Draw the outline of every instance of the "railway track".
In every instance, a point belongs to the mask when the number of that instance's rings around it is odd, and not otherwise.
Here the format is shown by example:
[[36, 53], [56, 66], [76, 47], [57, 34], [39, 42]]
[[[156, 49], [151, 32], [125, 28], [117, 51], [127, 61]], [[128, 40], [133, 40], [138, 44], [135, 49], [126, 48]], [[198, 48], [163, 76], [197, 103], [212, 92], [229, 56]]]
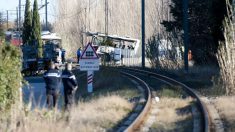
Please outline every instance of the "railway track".
[[129, 132], [134, 131], [139, 128], [139, 127], [144, 120], [146, 116], [150, 110], [151, 106], [151, 92], [149, 87], [144, 81], [139, 78], [135, 76], [125, 72], [120, 72], [123, 74], [128, 77], [132, 78], [132, 82], [136, 84], [138, 89], [143, 93], [140, 98], [137, 105], [136, 106], [133, 112], [121, 123], [120, 124], [117, 129], [118, 132], [122, 132], [125, 131]]
[[[137, 74], [146, 75], [153, 78], [161, 81], [169, 85], [176, 85], [182, 87], [183, 90], [195, 100], [197, 105], [195, 106], [200, 114], [196, 116], [200, 116], [201, 123], [194, 120], [194, 126], [193, 128], [198, 130], [192, 130], [195, 131], [199, 131], [208, 132], [211, 130], [210, 125], [211, 124], [208, 111], [205, 105], [202, 101], [198, 94], [191, 88], [182, 83], [175, 80], [171, 78], [158, 74], [148, 71], [138, 69], [128, 68], [120, 68], [122, 74], [129, 77], [130, 78], [132, 78], [132, 80], [143, 93], [144, 93], [141, 98], [145, 101], [141, 101], [143, 102], [137, 104], [133, 112], [119, 125], [117, 130], [120, 131], [128, 131], [126, 132], [133, 131], [140, 131], [141, 124], [145, 121], [147, 116], [150, 112], [151, 107], [152, 103], [152, 95], [151, 97], [152, 91], [150, 87], [149, 87], [147, 83], [138, 77], [134, 75], [133, 74], [133, 73]], [[195, 122], [197, 122], [197, 125], [195, 125]], [[199, 126], [201, 128], [195, 128]], [[195, 111], [195, 108], [194, 110], [191, 111]]]

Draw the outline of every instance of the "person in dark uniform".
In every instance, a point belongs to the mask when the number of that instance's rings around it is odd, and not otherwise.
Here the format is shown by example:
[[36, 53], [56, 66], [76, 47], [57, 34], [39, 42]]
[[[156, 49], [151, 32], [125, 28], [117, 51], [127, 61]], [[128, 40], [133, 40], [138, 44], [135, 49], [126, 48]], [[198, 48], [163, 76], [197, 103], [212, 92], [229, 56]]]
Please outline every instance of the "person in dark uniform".
[[63, 65], [65, 61], [65, 53], [66, 53], [65, 49], [62, 49], [61, 57], [62, 61]]
[[65, 70], [62, 73], [62, 78], [64, 89], [64, 93], [65, 109], [68, 110], [74, 103], [74, 96], [76, 91], [78, 87], [78, 84], [75, 76], [72, 72], [71, 69], [72, 71], [72, 65], [69, 63], [68, 62], [65, 66]]
[[77, 51], [77, 62], [79, 65], [79, 61], [81, 56], [81, 46]]
[[56, 106], [59, 93], [60, 84], [61, 82], [61, 78], [60, 71], [56, 69], [55, 68], [55, 64], [52, 62], [49, 63], [49, 68], [44, 74], [44, 79], [46, 86], [46, 101], [49, 109], [50, 107], [51, 109], [51, 96], [53, 99], [53, 107], [55, 107]]

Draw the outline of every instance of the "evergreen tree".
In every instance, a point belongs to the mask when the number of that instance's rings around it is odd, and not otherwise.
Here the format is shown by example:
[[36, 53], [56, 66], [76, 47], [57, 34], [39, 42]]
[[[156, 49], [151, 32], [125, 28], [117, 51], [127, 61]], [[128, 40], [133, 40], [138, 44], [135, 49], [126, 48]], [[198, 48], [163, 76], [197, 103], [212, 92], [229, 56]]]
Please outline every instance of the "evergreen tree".
[[224, 41], [224, 34], [222, 26], [223, 28], [223, 21], [224, 21], [227, 14], [226, 7], [227, 7], [226, 2], [226, 0], [213, 0], [213, 9], [212, 11], [214, 15], [213, 16], [213, 24], [214, 22], [212, 30], [213, 31], [212, 33], [214, 40], [214, 42], [218, 44], [219, 41]]
[[2, 37], [3, 39], [4, 35], [4, 27], [3, 26], [4, 22], [2, 14], [2, 12], [0, 12], [0, 41]]
[[42, 58], [43, 52], [42, 42], [41, 37], [41, 30], [40, 17], [38, 11], [38, 7], [37, 0], [34, 0], [33, 11], [32, 27], [32, 31], [31, 38], [33, 42], [33, 44], [37, 44], [38, 50], [37, 48], [38, 56], [37, 54], [38, 58]]
[[[224, 4], [223, 0], [189, 0], [189, 34], [190, 42], [189, 47], [192, 51], [193, 57], [197, 64], [216, 63], [217, 65], [216, 52], [217, 54], [218, 45], [218, 41], [213, 41], [217, 38], [216, 36], [222, 34], [218, 34], [220, 25], [221, 24], [221, 20], [220, 20], [219, 24], [217, 19], [221, 19], [224, 15], [223, 9], [221, 8]], [[176, 28], [182, 36], [182, 32], [183, 16], [183, 12], [182, 8], [183, 2], [182, 0], [172, 0], [173, 5], [172, 3], [170, 6], [171, 8], [171, 12], [174, 18], [172, 21], [165, 21], [162, 23], [166, 28], [168, 32], [174, 31]], [[220, 8], [220, 10], [216, 9]]]
[[25, 13], [23, 27], [23, 35], [22, 33], [23, 44], [29, 43], [30, 39], [30, 37], [32, 30], [32, 21], [30, 7], [30, 1], [28, 0], [26, 0]]

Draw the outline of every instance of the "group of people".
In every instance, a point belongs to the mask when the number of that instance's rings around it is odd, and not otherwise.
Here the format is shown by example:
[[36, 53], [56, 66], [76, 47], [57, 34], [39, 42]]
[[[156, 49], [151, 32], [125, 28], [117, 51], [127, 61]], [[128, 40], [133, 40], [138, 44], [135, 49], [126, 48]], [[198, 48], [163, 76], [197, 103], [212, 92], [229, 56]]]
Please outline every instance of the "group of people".
[[[82, 53], [81, 48], [82, 47], [79, 47], [76, 54], [77, 56], [77, 62], [78, 64]], [[65, 53], [66, 53], [65, 49], [62, 49], [61, 52], [61, 58], [63, 65], [65, 62]]]
[[[56, 67], [55, 63], [51, 62], [49, 64], [49, 68], [44, 74], [44, 79], [46, 86], [46, 102], [49, 108], [50, 107], [56, 107], [57, 101], [59, 96], [60, 90], [61, 81], [62, 81], [64, 88], [64, 95], [65, 109], [69, 109], [74, 103], [74, 99], [75, 93], [78, 87], [78, 84], [75, 76], [72, 72], [72, 64], [70, 63], [66, 63], [65, 66], [65, 70], [62, 71], [62, 72], [57, 68]], [[61, 51], [61, 56], [62, 62], [64, 65], [65, 61], [65, 52], [66, 52], [63, 48]], [[79, 60], [81, 56], [81, 46], [77, 51], [77, 63], [79, 63]], [[53, 105], [52, 103], [53, 101]]]
[[65, 109], [67, 110], [71, 108], [71, 107], [74, 103], [74, 99], [75, 93], [78, 87], [78, 84], [75, 76], [72, 72], [72, 64], [70, 63], [66, 63], [65, 68], [61, 73], [59, 69], [56, 69], [56, 65], [52, 62], [50, 62], [50, 64], [49, 68], [44, 74], [44, 79], [46, 86], [46, 100], [48, 107], [51, 107], [52, 105], [52, 99], [53, 101], [53, 107], [57, 107], [56, 106], [60, 91], [60, 87], [61, 81], [62, 81], [64, 88], [64, 95]]

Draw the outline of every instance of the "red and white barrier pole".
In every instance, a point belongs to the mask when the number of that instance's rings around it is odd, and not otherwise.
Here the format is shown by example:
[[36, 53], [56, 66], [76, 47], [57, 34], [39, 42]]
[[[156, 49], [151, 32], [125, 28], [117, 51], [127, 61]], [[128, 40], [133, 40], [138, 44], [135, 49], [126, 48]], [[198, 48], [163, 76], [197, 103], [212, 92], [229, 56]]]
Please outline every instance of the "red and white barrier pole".
[[88, 71], [87, 74], [87, 88], [89, 93], [93, 92], [93, 77], [94, 71]]

